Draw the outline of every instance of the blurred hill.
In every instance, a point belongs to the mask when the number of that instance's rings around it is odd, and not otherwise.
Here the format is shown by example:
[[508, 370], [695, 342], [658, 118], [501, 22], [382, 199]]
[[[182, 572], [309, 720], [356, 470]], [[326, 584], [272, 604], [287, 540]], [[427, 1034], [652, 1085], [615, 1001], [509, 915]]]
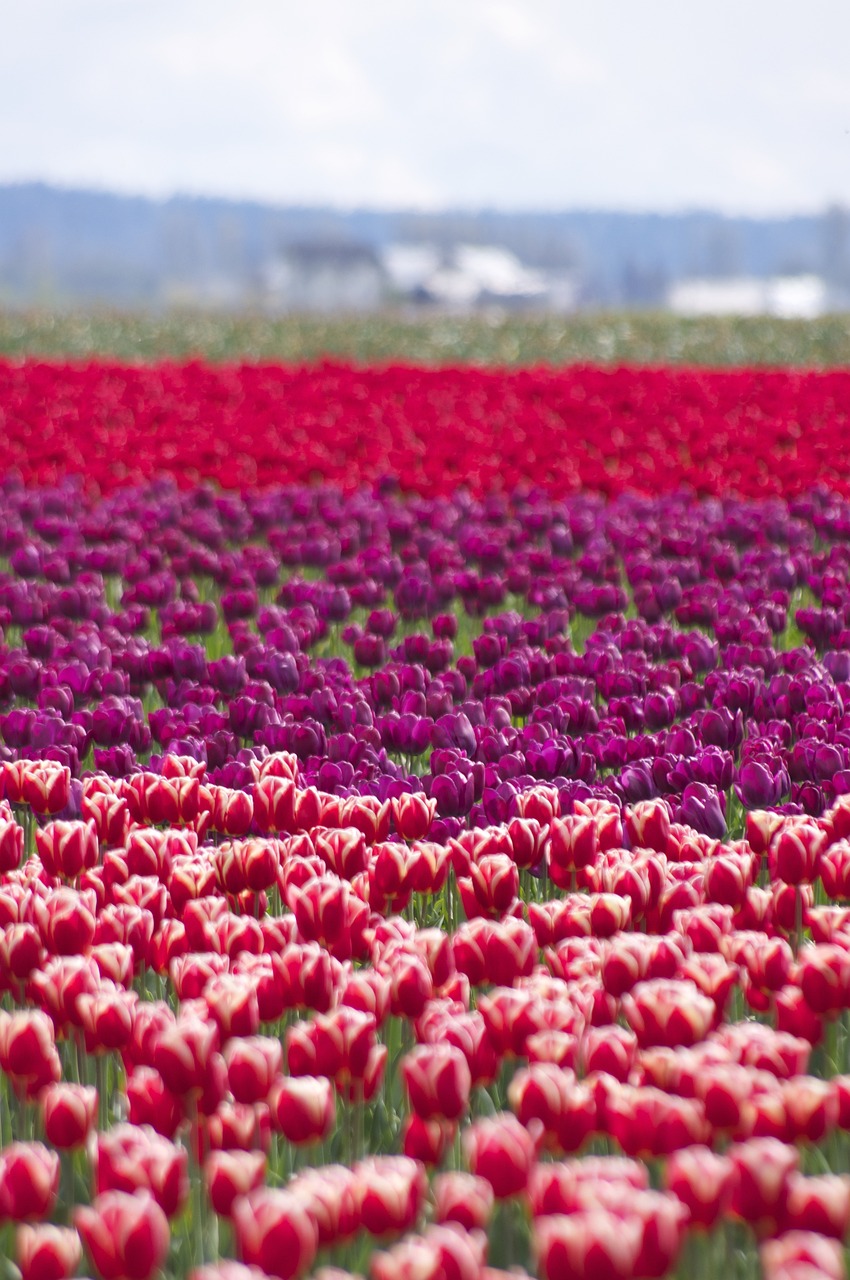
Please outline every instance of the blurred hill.
[[[821, 214], [769, 219], [730, 217], [706, 211], [665, 214], [593, 211], [503, 213], [495, 210], [428, 212], [267, 206], [257, 203], [189, 197], [162, 201], [34, 184], [0, 185], [0, 303], [11, 307], [104, 305], [125, 308], [213, 307], [219, 309], [288, 309], [280, 294], [280, 279], [296, 280], [300, 309], [311, 310], [312, 281], [322, 271], [322, 310], [334, 310], [336, 295], [327, 285], [332, 264], [356, 261], [365, 309], [388, 302], [439, 303], [445, 299], [426, 282], [401, 285], [391, 269], [403, 246], [427, 249], [436, 263], [431, 278], [445, 280], [455, 272], [454, 289], [458, 297], [499, 302], [499, 293], [475, 292], [457, 278], [458, 262], [471, 261], [470, 247], [488, 247], [491, 277], [494, 249], [504, 250], [499, 266], [507, 303], [566, 309], [663, 306], [678, 280], [817, 275], [839, 296], [850, 288], [850, 212], [836, 207]], [[360, 304], [352, 276], [339, 294], [353, 310]]]

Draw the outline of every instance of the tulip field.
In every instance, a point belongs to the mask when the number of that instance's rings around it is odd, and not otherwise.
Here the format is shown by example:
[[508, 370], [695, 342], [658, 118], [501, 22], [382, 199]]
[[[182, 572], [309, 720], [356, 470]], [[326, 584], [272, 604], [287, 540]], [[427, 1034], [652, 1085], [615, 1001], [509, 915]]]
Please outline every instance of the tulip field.
[[463, 1280], [842, 1279], [850, 1206], [850, 370], [578, 365], [491, 368], [405, 364], [54, 361], [0, 360], [0, 1278], [27, 1280], [301, 1280]]

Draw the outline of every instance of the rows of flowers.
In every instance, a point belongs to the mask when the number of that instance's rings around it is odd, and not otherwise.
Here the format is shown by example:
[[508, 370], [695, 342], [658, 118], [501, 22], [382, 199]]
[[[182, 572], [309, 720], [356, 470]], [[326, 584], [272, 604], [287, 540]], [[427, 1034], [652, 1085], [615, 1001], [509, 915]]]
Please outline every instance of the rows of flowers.
[[[375, 1280], [490, 1280], [527, 1271], [547, 1280], [763, 1274], [769, 1280], [843, 1276], [850, 1191], [850, 502], [818, 486], [844, 375], [684, 375], [676, 398], [656, 372], [516, 374], [508, 410], [528, 413], [526, 442], [494, 450], [490, 374], [435, 373], [426, 400], [443, 425], [459, 414], [473, 444], [426, 427], [407, 404], [433, 375], [410, 372], [5, 367], [0, 392], [14, 473], [0, 487], [0, 1246], [26, 1280], [183, 1278], [246, 1280], [367, 1273]], [[546, 442], [581, 390], [611, 425], [598, 454]], [[707, 492], [735, 457], [762, 497], [698, 498], [680, 489], [701, 467]], [[63, 479], [81, 442], [90, 413], [92, 438], [111, 443], [92, 485]], [[669, 454], [668, 496], [587, 496], [593, 473], [613, 491], [648, 485]], [[378, 477], [388, 404], [397, 405], [399, 483]], [[665, 408], [694, 398], [691, 442], [675, 455]], [[744, 459], [768, 416], [777, 465], [768, 473]], [[344, 484], [272, 483], [277, 469], [334, 476]], [[793, 442], [800, 474], [782, 471], [781, 431]], [[182, 482], [146, 479], [169, 455]], [[529, 484], [528, 448], [546, 462], [541, 484]], [[439, 468], [451, 456], [468, 485], [459, 491]], [[192, 467], [234, 486], [188, 485]], [[335, 422], [313, 408], [333, 385]], [[228, 455], [242, 421], [248, 462]], [[248, 488], [243, 466], [270, 459]], [[702, 435], [710, 399], [715, 445]], [[115, 484], [138, 464], [137, 487]]]
[[504, 371], [469, 368], [428, 369], [409, 366], [358, 369], [334, 364], [295, 368], [266, 365], [215, 367], [198, 363], [130, 367], [100, 362], [76, 365], [0, 361], [0, 472], [16, 468], [29, 483], [55, 484], [72, 472], [103, 491], [168, 471], [187, 485], [208, 477], [227, 488], [322, 480], [349, 490], [391, 474], [410, 492], [451, 494], [461, 483], [480, 496], [530, 481], [557, 495], [586, 490], [612, 495], [627, 490], [656, 494], [686, 484], [703, 494], [737, 493], [755, 498], [804, 494], [819, 483], [846, 494], [850, 486], [842, 458], [850, 424], [850, 371], [709, 370], [582, 367]]

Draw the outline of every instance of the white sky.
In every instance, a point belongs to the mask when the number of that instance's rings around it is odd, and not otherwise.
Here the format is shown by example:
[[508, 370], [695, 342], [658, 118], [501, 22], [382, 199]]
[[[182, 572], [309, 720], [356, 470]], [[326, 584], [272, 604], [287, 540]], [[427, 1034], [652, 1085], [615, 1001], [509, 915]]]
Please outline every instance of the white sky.
[[158, 195], [182, 191], [296, 203], [382, 206], [665, 209], [700, 206], [736, 212], [778, 213], [819, 208], [833, 200], [850, 201], [850, 0], [488, 0], [3, 0], [0, 51], [0, 182], [35, 179]]

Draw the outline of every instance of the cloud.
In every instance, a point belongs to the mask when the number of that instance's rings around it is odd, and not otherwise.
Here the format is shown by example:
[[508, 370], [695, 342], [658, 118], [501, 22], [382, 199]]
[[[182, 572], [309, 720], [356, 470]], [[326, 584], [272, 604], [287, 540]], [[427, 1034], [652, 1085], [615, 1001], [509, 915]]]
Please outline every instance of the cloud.
[[313, 0], [309, 6], [270, 0], [90, 0], [6, 0], [0, 62], [0, 181], [35, 177], [161, 194], [183, 189], [275, 200], [391, 205], [415, 203], [522, 207], [597, 206], [661, 208], [695, 204], [761, 211], [816, 207], [831, 199], [850, 199], [850, 86], [844, 66], [850, 23], [847, 0], [822, 0], [804, 17], [795, 0], [715, 0], [711, 6], [683, 6], [677, 0], [599, 1], [592, 6], [555, 0], [357, 0]]

